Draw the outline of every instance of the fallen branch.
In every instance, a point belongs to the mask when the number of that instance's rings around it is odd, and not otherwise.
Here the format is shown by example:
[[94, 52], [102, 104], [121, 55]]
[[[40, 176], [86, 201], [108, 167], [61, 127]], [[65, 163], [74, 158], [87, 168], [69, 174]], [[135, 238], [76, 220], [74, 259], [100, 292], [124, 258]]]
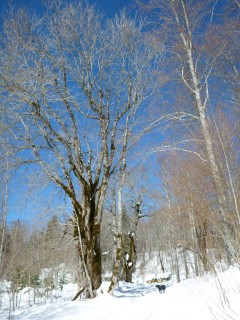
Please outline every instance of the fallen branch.
[[80, 289], [77, 293], [72, 300], [73, 301], [75, 301], [81, 294], [85, 289], [85, 287], [84, 287]]

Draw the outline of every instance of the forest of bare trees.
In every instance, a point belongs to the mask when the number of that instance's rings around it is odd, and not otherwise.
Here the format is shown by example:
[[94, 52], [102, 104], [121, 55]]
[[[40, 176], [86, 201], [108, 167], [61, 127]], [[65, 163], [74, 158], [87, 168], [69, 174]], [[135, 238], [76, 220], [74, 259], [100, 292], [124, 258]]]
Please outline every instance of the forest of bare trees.
[[[96, 7], [84, 2], [67, 2], [56, 0], [48, 3], [42, 16], [25, 9], [8, 6], [3, 21], [0, 36], [0, 279], [11, 282], [9, 292], [13, 310], [18, 304], [17, 293], [20, 288], [31, 285], [36, 291], [36, 300], [42, 286], [44, 296], [49, 297], [54, 286], [64, 287], [66, 276], [63, 270], [71, 270], [72, 278], [79, 286], [74, 300], [81, 294], [88, 298], [94, 298], [104, 279], [110, 280], [109, 291], [112, 295], [119, 279], [131, 282], [137, 268], [144, 272], [144, 266], [152, 255], [157, 255], [162, 272], [169, 272], [179, 281], [193, 274], [197, 276], [217, 268], [240, 264], [240, 132], [239, 61], [240, 53], [239, 16], [240, 10], [238, 1], [151, 0], [135, 1], [134, 14], [125, 10], [108, 20]], [[42, 270], [51, 270], [44, 275]]]

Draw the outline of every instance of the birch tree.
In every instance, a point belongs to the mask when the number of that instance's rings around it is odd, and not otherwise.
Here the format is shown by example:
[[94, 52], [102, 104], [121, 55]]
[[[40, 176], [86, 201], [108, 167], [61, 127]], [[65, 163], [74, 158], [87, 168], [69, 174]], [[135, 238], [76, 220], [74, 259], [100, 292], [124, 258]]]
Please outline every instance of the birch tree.
[[5, 103], [13, 108], [18, 118], [17, 126], [12, 131], [19, 147], [19, 156], [40, 166], [45, 173], [65, 194], [73, 210], [73, 218], [74, 234], [83, 275], [82, 289], [87, 297], [94, 297], [101, 283], [101, 275], [102, 265], [101, 261], [100, 232], [105, 198], [110, 178], [116, 171], [120, 163], [124, 163], [126, 142], [131, 136], [131, 131], [135, 124], [137, 111], [154, 88], [154, 79], [156, 71], [155, 50], [145, 46], [141, 24], [126, 17], [124, 13], [113, 20], [107, 21], [91, 6], [80, 2], [64, 4], [59, 1], [54, 1], [48, 6], [46, 15], [40, 17], [22, 10], [9, 13], [4, 22], [1, 37], [1, 54], [0, 63], [3, 95]]
[[1, 196], [0, 201], [0, 275], [2, 270], [4, 257], [4, 245], [6, 238], [7, 221], [7, 217], [9, 212], [8, 204], [9, 198], [9, 193], [10, 173], [9, 163], [7, 159], [6, 164], [6, 166], [0, 170], [0, 174], [1, 180], [0, 188], [1, 192], [0, 191]]
[[[149, 14], [150, 19], [154, 20], [156, 28], [155, 33], [156, 38], [162, 37], [160, 41], [165, 41], [171, 64], [168, 70], [177, 81], [180, 81], [182, 90], [192, 98], [192, 105], [189, 106], [189, 110], [198, 121], [203, 134], [206, 156], [212, 175], [216, 191], [218, 202], [218, 208], [220, 213], [222, 224], [222, 234], [227, 252], [229, 257], [234, 253], [233, 242], [229, 241], [228, 217], [229, 203], [225, 191], [217, 159], [214, 150], [214, 141], [211, 133], [211, 129], [209, 119], [209, 107], [214, 107], [212, 101], [215, 96], [210, 94], [209, 86], [210, 80], [215, 84], [217, 80], [213, 71], [219, 58], [226, 48], [226, 43], [224, 39], [216, 43], [214, 48], [209, 53], [207, 39], [214, 39], [213, 34], [210, 32], [214, 23], [215, 12], [218, 5], [218, 1], [203, 1], [199, 2], [188, 0], [150, 0], [140, 4]], [[240, 217], [238, 216], [238, 224], [240, 221]]]
[[7, 219], [9, 214], [9, 205], [10, 185], [11, 177], [13, 168], [10, 157], [12, 150], [10, 150], [8, 143], [8, 128], [5, 119], [6, 111], [3, 106], [0, 102], [0, 160], [0, 276], [3, 269], [4, 256], [5, 250], [4, 248], [6, 244], [7, 223]]

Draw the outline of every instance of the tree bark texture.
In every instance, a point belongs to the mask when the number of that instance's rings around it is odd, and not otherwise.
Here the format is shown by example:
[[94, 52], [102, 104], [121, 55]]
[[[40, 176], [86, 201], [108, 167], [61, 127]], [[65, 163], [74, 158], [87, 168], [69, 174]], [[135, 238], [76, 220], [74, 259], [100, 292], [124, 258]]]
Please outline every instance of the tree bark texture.
[[124, 248], [124, 260], [123, 258], [124, 264], [123, 268], [124, 270], [124, 278], [125, 282], [133, 283], [132, 282], [132, 277], [136, 267], [136, 259], [137, 255], [135, 242], [134, 233], [129, 232], [129, 234], [128, 234], [124, 237], [125, 239], [123, 246]]
[[109, 292], [112, 296], [117, 285], [117, 283], [119, 279], [119, 272], [122, 259], [122, 235], [120, 234], [119, 233], [116, 237], [116, 242], [115, 255], [115, 259], [113, 267], [111, 281], [108, 292]]

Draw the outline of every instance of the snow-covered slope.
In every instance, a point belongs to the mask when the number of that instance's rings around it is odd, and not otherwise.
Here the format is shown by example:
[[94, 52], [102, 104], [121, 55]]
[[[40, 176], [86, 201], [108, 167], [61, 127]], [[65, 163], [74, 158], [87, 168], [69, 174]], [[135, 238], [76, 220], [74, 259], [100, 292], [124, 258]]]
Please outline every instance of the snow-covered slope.
[[[12, 313], [11, 319], [22, 320], [28, 319], [35, 320], [46, 320], [65, 319], [72, 320], [76, 319], [91, 320], [136, 320], [157, 320], [161, 319], [170, 320], [217, 320], [223, 319], [240, 320], [240, 270], [237, 268], [233, 268], [223, 273], [220, 273], [216, 276], [210, 275], [199, 278], [186, 280], [180, 283], [168, 286], [165, 294], [159, 294], [154, 285], [140, 284], [131, 284], [121, 283], [113, 298], [107, 293], [102, 293], [96, 298], [92, 300], [67, 301], [63, 291], [62, 296], [54, 303], [30, 307], [25, 305]], [[6, 300], [0, 313], [0, 319], [8, 319]], [[67, 295], [69, 296], [69, 285]]]

